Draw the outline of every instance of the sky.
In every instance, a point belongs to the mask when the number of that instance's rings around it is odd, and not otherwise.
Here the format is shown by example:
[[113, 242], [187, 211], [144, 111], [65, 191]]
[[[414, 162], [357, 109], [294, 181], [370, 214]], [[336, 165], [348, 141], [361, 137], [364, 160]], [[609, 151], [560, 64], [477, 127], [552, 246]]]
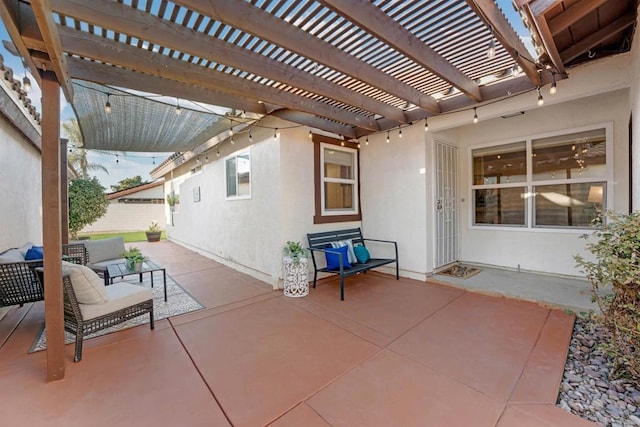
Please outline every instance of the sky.
[[[107, 190], [113, 185], [126, 178], [140, 175], [145, 182], [154, 180], [148, 173], [172, 153], [120, 153], [116, 157], [116, 153], [102, 153], [92, 150], [88, 150], [87, 158], [89, 162], [100, 164], [108, 170], [108, 174], [101, 171], [91, 171], [90, 175], [95, 175]], [[504, 12], [507, 18], [531, 53], [532, 51], [531, 39], [518, 14], [512, 6], [512, 0], [496, 0], [497, 4]], [[21, 81], [26, 72], [19, 58], [7, 51], [4, 46], [0, 44], [0, 51], [6, 64], [13, 69], [15, 78]], [[28, 94], [37, 110], [41, 112], [40, 104], [41, 92], [31, 75], [28, 75], [32, 83], [32, 89]], [[61, 121], [65, 121], [75, 117], [75, 113], [62, 94], [60, 107]], [[11, 40], [3, 23], [0, 28], [0, 40]], [[62, 133], [61, 138], [67, 137]]]

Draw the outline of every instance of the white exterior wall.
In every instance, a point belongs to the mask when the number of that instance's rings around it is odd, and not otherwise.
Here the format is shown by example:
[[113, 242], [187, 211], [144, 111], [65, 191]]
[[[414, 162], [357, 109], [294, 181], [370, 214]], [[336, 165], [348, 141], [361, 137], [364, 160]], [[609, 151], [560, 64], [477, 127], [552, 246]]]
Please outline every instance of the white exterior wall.
[[613, 173], [613, 192], [609, 191], [607, 197], [608, 207], [620, 212], [626, 212], [628, 208], [628, 134], [627, 130], [628, 112], [628, 90], [624, 89], [610, 93], [527, 111], [525, 115], [507, 119], [495, 119], [483, 121], [475, 125], [463, 126], [457, 130], [458, 142], [460, 149], [460, 197], [464, 199], [460, 206], [461, 246], [461, 257], [462, 261], [535, 271], [577, 276], [582, 274], [575, 268], [574, 254], [584, 253], [585, 243], [579, 236], [589, 231], [560, 229], [527, 229], [508, 227], [472, 226], [471, 149], [474, 145], [508, 142], [556, 131], [568, 132], [576, 128], [611, 123], [613, 128], [613, 158], [608, 157], [607, 161]]
[[[164, 229], [165, 221], [165, 209], [164, 204], [147, 204], [119, 203], [117, 199], [110, 201], [107, 212], [104, 216], [82, 230], [80, 234], [93, 233], [124, 232], [125, 231], [146, 231], [151, 224], [152, 221], [157, 222], [161, 229]], [[164, 191], [163, 186], [158, 186], [153, 188], [143, 190], [123, 197], [130, 198], [164, 198]]]
[[[253, 132], [254, 143], [251, 147], [251, 199], [227, 200], [225, 182], [225, 157], [248, 146], [248, 134], [240, 134], [235, 137], [235, 145], [224, 144], [220, 149], [221, 157], [209, 154], [209, 161], [203, 164], [201, 172], [174, 181], [174, 186], [179, 185], [180, 203], [178, 211], [174, 213], [174, 226], [167, 225], [167, 232], [170, 239], [194, 249], [219, 261], [276, 286], [279, 278], [282, 258], [280, 236], [281, 216], [280, 187], [280, 141], [273, 141], [273, 131], [257, 128]], [[193, 188], [200, 186], [201, 202], [193, 202]], [[184, 178], [181, 184], [176, 183]]]
[[[386, 143], [386, 132], [369, 136], [369, 145], [364, 144], [365, 139], [361, 137], [360, 164], [360, 175], [363, 236], [370, 238], [398, 241], [398, 249], [399, 267], [403, 276], [424, 280], [427, 272], [428, 245], [431, 237], [428, 231], [426, 218], [427, 196], [427, 177], [430, 176], [431, 152], [427, 153], [425, 139], [424, 122], [403, 128], [403, 138], [399, 139], [397, 130], [390, 131], [390, 144]], [[390, 253], [376, 252], [382, 257], [393, 256], [392, 248], [388, 245], [378, 245], [373, 251], [386, 250]], [[385, 271], [395, 273], [395, 265], [386, 268]]]
[[3, 184], [0, 188], [0, 217], [1, 221], [0, 244], [0, 252], [8, 248], [20, 246], [28, 241], [38, 244], [42, 244], [42, 197], [41, 156], [39, 151], [0, 114], [0, 180]]

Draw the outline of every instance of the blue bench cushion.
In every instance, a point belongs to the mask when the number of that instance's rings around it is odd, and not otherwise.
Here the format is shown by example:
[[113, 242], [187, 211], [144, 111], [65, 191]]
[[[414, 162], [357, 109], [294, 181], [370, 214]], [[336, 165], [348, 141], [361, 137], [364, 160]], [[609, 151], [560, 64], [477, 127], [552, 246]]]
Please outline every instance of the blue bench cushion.
[[363, 245], [358, 245], [354, 247], [354, 249], [355, 255], [360, 263], [364, 263], [368, 262], [370, 258], [370, 254], [366, 247]]
[[340, 270], [340, 258], [338, 254], [342, 254], [343, 266], [344, 269], [351, 268], [348, 258], [348, 246], [344, 246], [337, 248], [327, 248], [325, 253], [326, 263], [327, 264], [326, 268], [329, 270]]

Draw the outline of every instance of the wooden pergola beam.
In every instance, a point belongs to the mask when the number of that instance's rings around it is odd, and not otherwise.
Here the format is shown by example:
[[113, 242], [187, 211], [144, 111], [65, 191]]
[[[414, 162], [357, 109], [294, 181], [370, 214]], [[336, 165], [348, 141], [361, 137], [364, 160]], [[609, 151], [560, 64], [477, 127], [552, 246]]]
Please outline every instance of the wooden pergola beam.
[[560, 53], [560, 55], [564, 63], [566, 63], [581, 55], [605, 40], [624, 30], [635, 23], [635, 14], [630, 12], [622, 16], [603, 28], [596, 32], [591, 34], [573, 45]]
[[338, 12], [367, 31], [379, 38], [403, 54], [460, 90], [468, 96], [477, 101], [482, 101], [479, 85], [465, 75], [458, 69], [414, 35], [368, 0], [319, 0], [324, 4]]
[[387, 117], [402, 123], [408, 123], [401, 109], [367, 96], [360, 94], [345, 87], [322, 78], [318, 78], [297, 68], [217, 38], [211, 37], [177, 24], [169, 22], [158, 17], [116, 2], [101, 0], [94, 1], [90, 4], [79, 0], [52, 0], [52, 7], [55, 11], [98, 26], [108, 21], [111, 29], [115, 32], [126, 34], [161, 46], [236, 68], [277, 81], [282, 81], [309, 92], [353, 106], [371, 113]]
[[564, 74], [566, 70], [564, 63], [557, 48], [547, 21], [543, 15], [536, 17], [531, 16], [533, 15], [529, 11], [530, 18], [533, 22], [537, 30], [544, 48], [557, 71]]
[[400, 81], [370, 65], [324, 41], [280, 19], [245, 1], [225, 0], [206, 1], [196, 0], [175, 0], [174, 3], [228, 24], [234, 27], [255, 35], [305, 57], [350, 76], [369, 85], [434, 113], [439, 112], [439, 107], [434, 98]]
[[529, 79], [536, 86], [540, 84], [540, 77], [536, 66], [536, 62], [529, 54], [526, 48], [515, 31], [508, 22], [502, 12], [493, 0], [466, 0], [467, 3], [476, 14], [489, 26], [493, 28], [494, 34], [497, 39], [515, 60]]
[[551, 35], [555, 36], [562, 31], [588, 14], [596, 9], [608, 0], [582, 0], [579, 2], [575, 3], [563, 12], [548, 21], [549, 28]]
[[53, 19], [53, 14], [51, 9], [47, 0], [31, 0], [31, 6], [46, 47], [48, 56], [51, 61], [55, 74], [68, 102], [73, 102], [73, 87], [66, 62], [66, 58], [63, 51], [59, 36], [57, 32], [57, 27]]
[[349, 138], [357, 138], [357, 132], [356, 128], [351, 127], [330, 121], [316, 116], [312, 114], [286, 109], [280, 109], [272, 112], [269, 114], [272, 116], [278, 117], [291, 122], [300, 124], [314, 128], [321, 129], [338, 135], [342, 135]]
[[354, 113], [308, 98], [303, 97], [289, 92], [224, 73], [192, 64], [160, 54], [78, 31], [68, 27], [60, 27], [59, 32], [66, 51], [82, 57], [91, 58], [98, 52], [101, 61], [144, 73], [206, 88], [249, 99], [268, 102], [296, 110], [304, 111], [357, 127], [378, 130], [377, 123], [373, 118]]
[[2, 0], [0, 3], [0, 17], [11, 39], [17, 50], [17, 54], [19, 54], [30, 71], [38, 85], [41, 86], [42, 84], [41, 78], [36, 65], [32, 59], [28, 49], [23, 41], [21, 33], [26, 26], [22, 23], [27, 20], [27, 15], [30, 14], [33, 16], [31, 8], [21, 2], [16, 2], [8, 0]]

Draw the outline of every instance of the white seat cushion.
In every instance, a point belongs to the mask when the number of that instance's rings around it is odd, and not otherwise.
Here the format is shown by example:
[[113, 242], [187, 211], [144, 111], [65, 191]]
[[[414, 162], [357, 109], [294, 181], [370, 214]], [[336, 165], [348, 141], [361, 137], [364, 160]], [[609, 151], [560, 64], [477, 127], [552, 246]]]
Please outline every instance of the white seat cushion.
[[83, 304], [89, 304], [93, 305], [106, 303], [109, 299], [109, 295], [105, 289], [104, 280], [99, 277], [95, 272], [86, 266], [78, 265], [68, 266], [70, 265], [63, 265], [63, 274], [69, 274], [69, 275], [78, 303]]
[[25, 261], [24, 256], [19, 249], [11, 249], [0, 255], [0, 264], [12, 263]]
[[125, 250], [124, 242], [122, 237], [114, 237], [114, 238], [95, 240], [87, 240], [83, 242], [88, 254], [89, 259], [89, 263], [93, 264], [108, 260], [111, 260], [121, 258]]
[[153, 299], [152, 293], [151, 289], [125, 282], [120, 282], [105, 288], [108, 295], [109, 301], [101, 304], [79, 304], [83, 319], [87, 320], [118, 311], [125, 308]]

